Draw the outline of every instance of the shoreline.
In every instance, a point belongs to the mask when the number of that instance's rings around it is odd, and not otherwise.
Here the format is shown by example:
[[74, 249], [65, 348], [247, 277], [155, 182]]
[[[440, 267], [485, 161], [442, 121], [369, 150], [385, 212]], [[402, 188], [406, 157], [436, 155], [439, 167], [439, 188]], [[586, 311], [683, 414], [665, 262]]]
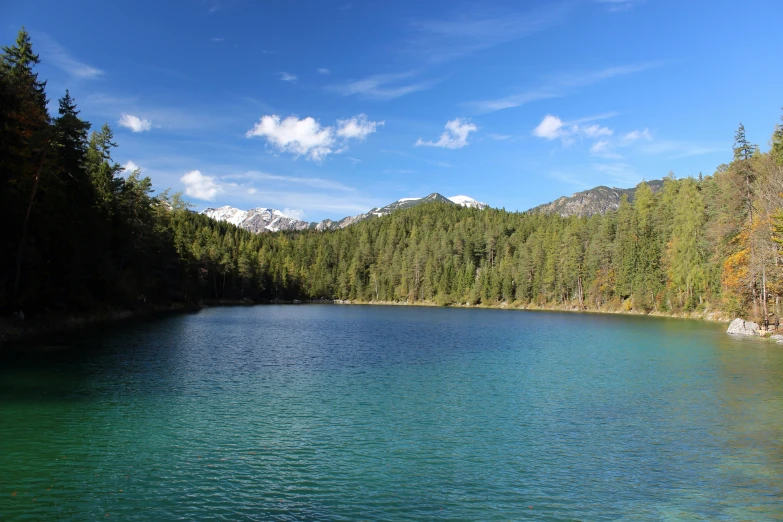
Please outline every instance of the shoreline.
[[619, 310], [607, 307], [599, 309], [592, 308], [580, 309], [574, 306], [542, 305], [529, 304], [527, 305], [503, 302], [497, 305], [486, 305], [482, 304], [476, 305], [455, 304], [443, 305], [428, 301], [419, 301], [412, 303], [406, 302], [386, 301], [334, 300], [334, 304], [348, 305], [413, 306], [470, 309], [490, 309], [528, 311], [549, 311], [577, 313], [623, 315], [630, 316], [647, 316], [664, 318], [698, 320], [708, 322], [729, 324], [732, 319], [719, 311], [713, 310], [707, 310], [700, 312], [678, 313], [674, 314], [655, 311], [651, 312], [646, 312], [630, 310]]
[[146, 307], [133, 310], [117, 308], [110, 308], [105, 310], [67, 314], [58, 314], [22, 321], [6, 318], [0, 319], [0, 348], [19, 342], [24, 342], [54, 335], [68, 333], [89, 327], [137, 319], [160, 314], [173, 313], [180, 313], [198, 310], [202, 306], [183, 303], [175, 303], [170, 305], [162, 305]]
[[592, 308], [580, 309], [574, 306], [558, 305], [540, 305], [503, 302], [495, 305], [440, 304], [430, 301], [405, 302], [393, 301], [330, 300], [324, 299], [286, 301], [277, 299], [263, 301], [215, 299], [209, 299], [193, 303], [176, 303], [169, 305], [148, 307], [134, 310], [122, 309], [113, 309], [65, 315], [57, 315], [24, 321], [18, 321], [8, 318], [0, 319], [0, 347], [17, 342], [23, 342], [58, 334], [71, 332], [94, 326], [168, 313], [181, 313], [192, 312], [211, 307], [250, 306], [276, 304], [322, 304], [384, 306], [414, 306], [469, 309], [489, 309], [531, 311], [547, 311], [577, 313], [604, 314], [698, 320], [719, 323], [729, 323], [732, 319], [718, 311], [708, 310], [701, 312], [678, 313], [644, 312], [629, 310], [619, 310], [607, 307], [599, 309]]

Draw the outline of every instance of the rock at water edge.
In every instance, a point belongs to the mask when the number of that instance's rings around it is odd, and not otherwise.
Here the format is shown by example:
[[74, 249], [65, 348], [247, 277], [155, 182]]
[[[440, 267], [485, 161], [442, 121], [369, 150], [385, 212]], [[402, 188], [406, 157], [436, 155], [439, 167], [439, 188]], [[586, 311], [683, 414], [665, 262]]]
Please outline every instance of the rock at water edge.
[[770, 335], [770, 340], [772, 340], [778, 343], [779, 344], [783, 344], [783, 335], [779, 334], [775, 334], [771, 336]]
[[730, 334], [753, 336], [759, 335], [759, 327], [756, 323], [737, 318], [732, 321], [727, 329], [727, 333]]

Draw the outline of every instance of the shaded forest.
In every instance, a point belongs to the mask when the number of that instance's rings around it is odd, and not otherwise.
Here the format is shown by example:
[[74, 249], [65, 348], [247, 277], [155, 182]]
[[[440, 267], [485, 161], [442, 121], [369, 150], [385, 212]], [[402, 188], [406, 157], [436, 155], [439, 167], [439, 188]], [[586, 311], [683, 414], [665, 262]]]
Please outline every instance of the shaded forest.
[[757, 319], [780, 312], [780, 296], [783, 291], [783, 124], [774, 125], [768, 153], [748, 141], [740, 124], [726, 162], [710, 176], [677, 179], [671, 174], [657, 192], [640, 183], [632, 205], [624, 198], [618, 210], [586, 218], [465, 208], [445, 203], [425, 204], [331, 232], [301, 231], [257, 235], [194, 213], [178, 195], [153, 194], [150, 180], [137, 172], [125, 172], [111, 157], [117, 145], [109, 125], [96, 129], [80, 118], [74, 98], [66, 91], [59, 100], [57, 115], [49, 114], [45, 85], [34, 70], [39, 61], [26, 32], [21, 31], [14, 45], [3, 48], [0, 77], [0, 207], [4, 225], [0, 238], [0, 311], [4, 316], [22, 308], [27, 314], [84, 311], [109, 307], [134, 308], [207, 299], [334, 299], [385, 302], [559, 307], [669, 313], [714, 311]]

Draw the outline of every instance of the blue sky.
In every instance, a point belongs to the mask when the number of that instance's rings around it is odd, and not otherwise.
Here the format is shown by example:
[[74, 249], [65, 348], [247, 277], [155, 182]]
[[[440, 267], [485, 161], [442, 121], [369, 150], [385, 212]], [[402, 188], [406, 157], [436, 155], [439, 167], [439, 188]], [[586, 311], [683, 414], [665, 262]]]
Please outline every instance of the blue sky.
[[600, 184], [626, 187], [673, 172], [679, 177], [711, 173], [730, 158], [734, 131], [742, 120], [750, 139], [765, 149], [783, 103], [779, 45], [783, 6], [779, 0], [717, 1], [634, 0], [381, 2], [356, 0], [282, 1], [221, 0], [105, 2], [11, 1], [0, 5], [2, 42], [9, 45], [22, 24], [31, 32], [53, 105], [68, 87], [86, 118], [98, 126], [107, 121], [115, 130], [118, 163], [140, 166], [158, 190], [184, 191], [195, 206], [274, 207], [308, 220], [339, 218], [399, 199], [439, 192], [447, 196], [463, 194], [508, 210], [520, 210]]

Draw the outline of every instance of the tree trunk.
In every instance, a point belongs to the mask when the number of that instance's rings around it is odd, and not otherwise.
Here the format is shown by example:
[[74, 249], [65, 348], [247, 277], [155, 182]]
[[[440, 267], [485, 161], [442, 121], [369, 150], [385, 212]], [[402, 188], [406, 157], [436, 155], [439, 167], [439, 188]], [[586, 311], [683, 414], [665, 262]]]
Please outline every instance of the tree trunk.
[[44, 148], [35, 174], [34, 183], [31, 193], [23, 224], [21, 238], [16, 257], [16, 274], [14, 284], [14, 295], [17, 296], [21, 276], [22, 262], [24, 255], [24, 246], [25, 248], [29, 220], [37, 189], [43, 164], [46, 156], [46, 148]]

